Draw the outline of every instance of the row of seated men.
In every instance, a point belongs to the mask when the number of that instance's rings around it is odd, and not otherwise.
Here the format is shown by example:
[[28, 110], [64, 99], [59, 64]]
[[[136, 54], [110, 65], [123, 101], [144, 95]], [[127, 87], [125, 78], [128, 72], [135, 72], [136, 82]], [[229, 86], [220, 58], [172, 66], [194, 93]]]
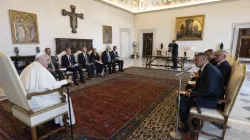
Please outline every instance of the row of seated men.
[[[79, 74], [81, 83], [85, 83], [84, 76], [84, 72], [81, 68], [87, 69], [89, 79], [93, 78], [97, 75], [104, 76], [105, 73], [107, 73], [107, 66], [108, 68], [108, 72], [109, 74], [116, 73], [116, 65], [117, 63], [119, 67], [119, 71], [123, 72], [123, 60], [119, 60], [119, 58], [116, 45], [114, 46], [112, 51], [109, 51], [112, 49], [108, 46], [105, 51], [102, 54], [101, 59], [97, 52], [96, 48], [94, 48], [92, 53], [90, 54], [87, 53], [87, 49], [88, 48], [84, 47], [80, 50], [83, 52], [78, 55], [78, 64], [76, 61], [74, 55], [71, 54], [71, 48], [69, 47], [68, 46], [65, 50], [66, 54], [61, 58], [61, 66], [62, 68], [66, 68], [66, 71], [70, 71], [73, 72], [73, 78], [72, 76], [75, 85], [78, 85], [78, 82], [76, 80], [78, 77], [78, 72]], [[51, 55], [51, 49], [46, 47], [45, 52], [45, 53], [50, 56], [50, 63], [48, 67], [48, 69], [54, 77], [60, 81], [61, 80], [65, 79], [63, 72], [58, 68], [60, 68], [57, 62], [57, 61], [56, 57]]]
[[[224, 50], [220, 50], [214, 53], [214, 52], [211, 48], [203, 53], [199, 53], [195, 55], [194, 62], [196, 66], [200, 68], [198, 72], [194, 76], [191, 80], [196, 81], [196, 85], [187, 85], [186, 90], [181, 92], [180, 103], [180, 110], [179, 108], [180, 119], [183, 125], [179, 129], [180, 131], [185, 132], [189, 130], [188, 121], [190, 109], [192, 107], [200, 107], [214, 109], [223, 109], [224, 104], [218, 104], [219, 100], [224, 99], [226, 89], [227, 85], [230, 75], [231, 71], [231, 67], [227, 60], [227, 52]], [[199, 120], [193, 120], [192, 123], [194, 127], [199, 124]]]

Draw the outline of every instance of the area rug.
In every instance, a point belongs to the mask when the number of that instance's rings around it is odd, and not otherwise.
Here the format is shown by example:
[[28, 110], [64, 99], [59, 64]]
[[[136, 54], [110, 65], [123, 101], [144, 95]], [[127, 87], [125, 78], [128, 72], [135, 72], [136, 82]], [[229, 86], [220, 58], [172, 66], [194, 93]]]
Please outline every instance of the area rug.
[[[148, 72], [141, 68], [133, 68], [132, 73], [130, 68], [123, 73], [119, 73], [119, 76], [112, 76], [114, 77], [73, 92], [71, 97], [72, 99], [74, 111], [76, 119], [76, 123], [73, 128], [75, 139], [123, 139], [128, 138], [134, 131], [141, 127], [142, 122], [150, 115], [155, 108], [162, 104], [162, 101], [166, 100], [170, 95], [174, 97], [174, 92], [177, 88], [178, 84], [178, 79], [173, 75], [177, 73], [166, 71], [160, 71], [166, 75], [161, 78], [157, 76], [159, 71], [151, 70], [156, 75], [147, 75]], [[12, 116], [7, 101], [0, 102], [0, 138], [2, 137], [6, 139], [30, 139], [30, 133], [25, 126], [21, 125], [20, 126], [23, 131], [21, 136], [17, 138], [14, 126], [12, 122]], [[50, 139], [61, 139], [69, 137], [69, 133], [66, 132], [62, 132], [49, 138]], [[50, 127], [43, 126], [37, 130], [41, 133], [44, 129], [48, 130]], [[175, 125], [173, 118], [169, 118], [172, 121], [171, 128]], [[175, 102], [169, 102], [168, 106], [172, 106]], [[136, 71], [142, 71], [138, 74], [133, 72]], [[48, 125], [51, 126], [53, 122]], [[1, 133], [2, 130], [5, 133]]]

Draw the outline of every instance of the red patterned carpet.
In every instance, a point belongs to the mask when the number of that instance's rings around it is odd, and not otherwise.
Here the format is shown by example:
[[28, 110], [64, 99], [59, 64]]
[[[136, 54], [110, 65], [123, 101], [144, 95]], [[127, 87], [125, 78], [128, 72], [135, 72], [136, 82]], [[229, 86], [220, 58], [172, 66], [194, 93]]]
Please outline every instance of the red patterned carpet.
[[[144, 76], [126, 73], [105, 81], [101, 82], [80, 90], [74, 91], [71, 97], [72, 99], [74, 111], [76, 119], [76, 123], [73, 128], [74, 136], [78, 139], [82, 138], [93, 139], [123, 139], [130, 135], [136, 127], [138, 127], [140, 124], [158, 104], [162, 102], [167, 96], [177, 88], [177, 81], [173, 79], [160, 78]], [[14, 126], [11, 119], [12, 118], [7, 101], [0, 102], [1, 105], [0, 110], [0, 140], [3, 136], [6, 139], [30, 139], [30, 132], [25, 129], [26, 127], [22, 125], [23, 132], [21, 137], [16, 137]], [[49, 139], [61, 139], [61, 137], [67, 137], [68, 133], [62, 131], [59, 135], [54, 136]], [[49, 130], [45, 126], [38, 129], [40, 133], [44, 129]], [[53, 126], [53, 123], [48, 124]]]

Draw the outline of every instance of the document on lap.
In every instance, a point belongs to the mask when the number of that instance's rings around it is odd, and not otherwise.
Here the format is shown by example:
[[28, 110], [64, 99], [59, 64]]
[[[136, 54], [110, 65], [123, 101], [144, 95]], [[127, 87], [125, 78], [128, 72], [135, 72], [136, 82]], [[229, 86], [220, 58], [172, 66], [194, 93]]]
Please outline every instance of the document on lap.
[[180, 91], [180, 94], [185, 94], [187, 92], [185, 91]]
[[77, 62], [74, 66], [74, 67], [78, 66], [78, 64]]
[[188, 81], [188, 84], [193, 85], [197, 83], [194, 81]]

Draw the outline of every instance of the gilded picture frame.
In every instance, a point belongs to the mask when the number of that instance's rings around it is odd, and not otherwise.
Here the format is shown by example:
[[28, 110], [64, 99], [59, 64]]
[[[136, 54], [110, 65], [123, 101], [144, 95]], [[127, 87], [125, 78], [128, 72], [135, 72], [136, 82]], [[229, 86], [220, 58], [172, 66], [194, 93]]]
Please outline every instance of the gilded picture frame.
[[38, 44], [40, 43], [39, 38], [38, 23], [37, 19], [37, 15], [32, 13], [25, 12], [13, 10], [9, 10], [10, 22], [12, 35], [12, 39], [14, 44]]
[[104, 25], [102, 26], [103, 36], [103, 44], [112, 44], [112, 26], [108, 26]]
[[196, 16], [178, 17], [176, 18], [175, 33], [175, 40], [182, 41], [188, 41], [199, 40], [203, 40], [204, 29], [205, 15], [196, 15]]

